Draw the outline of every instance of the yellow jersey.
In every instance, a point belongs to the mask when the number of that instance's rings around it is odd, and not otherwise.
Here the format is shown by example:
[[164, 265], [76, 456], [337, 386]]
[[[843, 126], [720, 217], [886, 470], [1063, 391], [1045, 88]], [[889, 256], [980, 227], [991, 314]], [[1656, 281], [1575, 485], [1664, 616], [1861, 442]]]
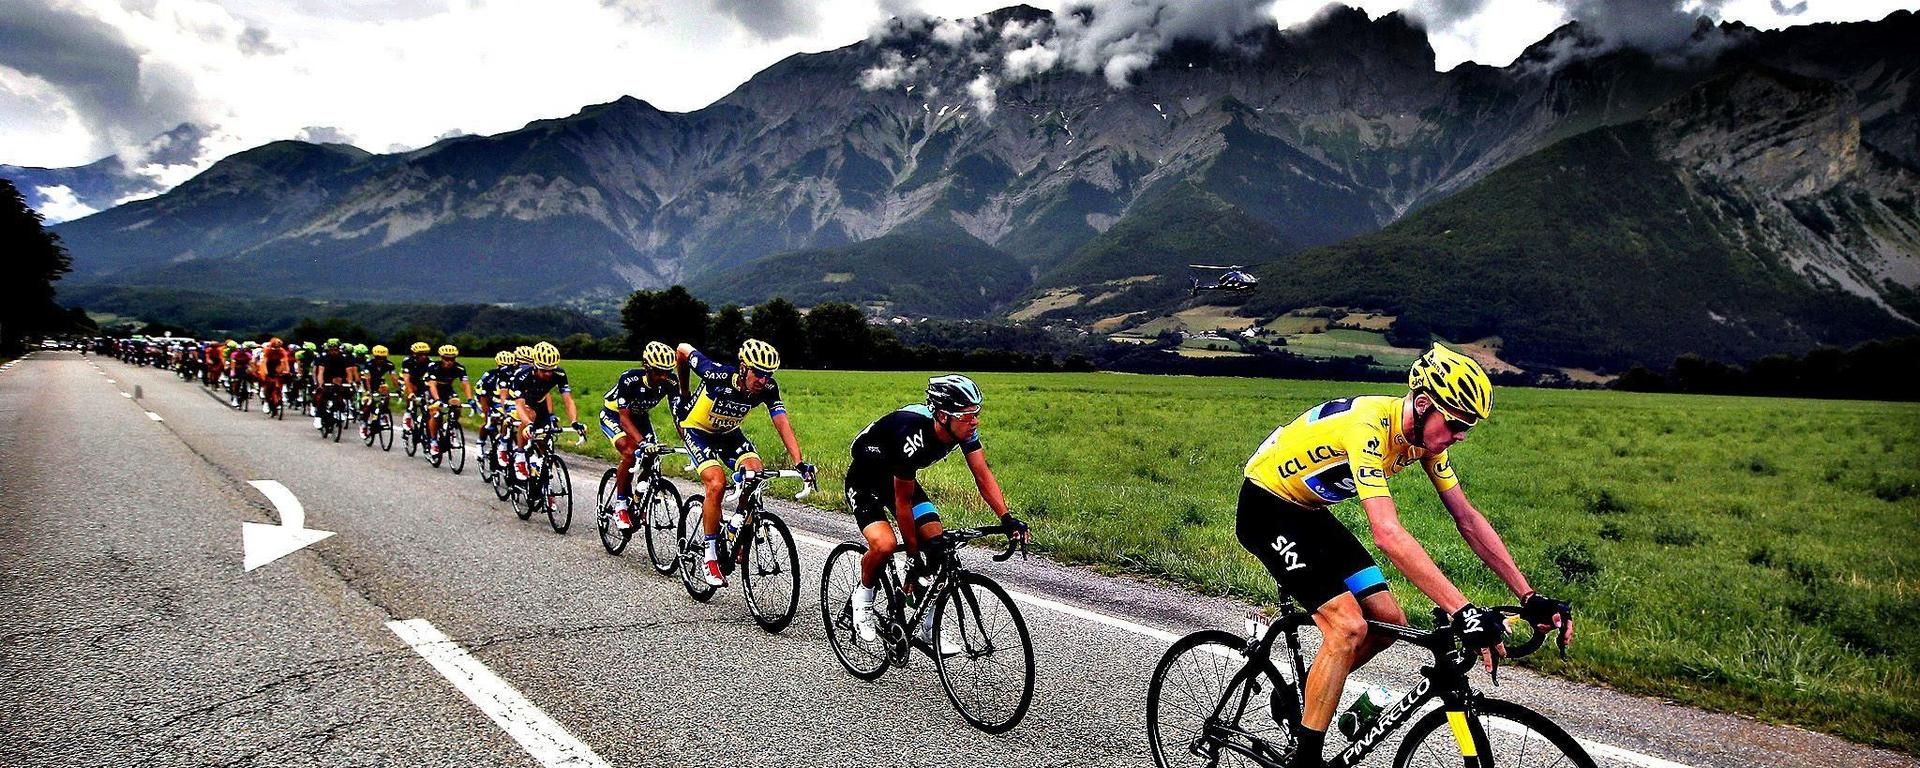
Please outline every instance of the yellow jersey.
[[1386, 479], [1416, 462], [1421, 463], [1437, 490], [1444, 491], [1459, 485], [1445, 451], [1432, 455], [1409, 443], [1401, 429], [1402, 397], [1365, 396], [1330, 400], [1307, 411], [1290, 423], [1275, 430], [1246, 463], [1243, 476], [1282, 498], [1305, 507], [1324, 507], [1350, 499], [1389, 496]]

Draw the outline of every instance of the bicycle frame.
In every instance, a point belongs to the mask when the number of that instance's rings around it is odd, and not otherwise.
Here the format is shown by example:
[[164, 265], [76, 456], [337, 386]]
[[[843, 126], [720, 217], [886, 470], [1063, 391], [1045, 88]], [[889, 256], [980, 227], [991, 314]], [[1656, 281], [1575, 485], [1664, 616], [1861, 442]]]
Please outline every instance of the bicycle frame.
[[[1453, 646], [1451, 635], [1368, 619], [1369, 630], [1393, 635], [1397, 639], [1432, 652], [1436, 663], [1420, 667], [1421, 681], [1401, 698], [1384, 708], [1373, 725], [1325, 763], [1332, 768], [1352, 768], [1359, 765], [1386, 737], [1404, 725], [1430, 701], [1438, 697], [1448, 711], [1466, 712], [1477, 695], [1465, 674], [1473, 665], [1473, 656]], [[1257, 736], [1219, 721], [1230, 703], [1234, 708], [1233, 722], [1240, 721], [1253, 690], [1249, 680], [1263, 668], [1271, 665], [1272, 646], [1281, 635], [1286, 638], [1293, 674], [1290, 684], [1296, 703], [1303, 702], [1307, 666], [1296, 631], [1312, 622], [1311, 615], [1287, 608], [1248, 650], [1246, 664], [1235, 674], [1207, 723], [1209, 737], [1215, 729], [1258, 743], [1263, 743]], [[1252, 747], [1216, 736], [1207, 740], [1220, 748], [1230, 750], [1266, 767], [1284, 768]], [[1469, 721], [1469, 727], [1477, 729], [1479, 724]]]

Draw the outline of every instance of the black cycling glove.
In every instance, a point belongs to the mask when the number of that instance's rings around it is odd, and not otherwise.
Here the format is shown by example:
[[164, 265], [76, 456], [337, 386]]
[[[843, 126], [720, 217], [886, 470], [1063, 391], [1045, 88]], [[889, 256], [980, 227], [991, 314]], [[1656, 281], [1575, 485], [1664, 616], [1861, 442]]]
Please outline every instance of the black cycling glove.
[[1531, 592], [1522, 602], [1520, 617], [1536, 627], [1553, 625], [1554, 616], [1571, 617], [1571, 607], [1569, 603], [1544, 596], [1537, 592]]
[[1453, 614], [1452, 623], [1467, 648], [1490, 648], [1502, 642], [1505, 629], [1505, 625], [1499, 613], [1482, 609], [1469, 603]]

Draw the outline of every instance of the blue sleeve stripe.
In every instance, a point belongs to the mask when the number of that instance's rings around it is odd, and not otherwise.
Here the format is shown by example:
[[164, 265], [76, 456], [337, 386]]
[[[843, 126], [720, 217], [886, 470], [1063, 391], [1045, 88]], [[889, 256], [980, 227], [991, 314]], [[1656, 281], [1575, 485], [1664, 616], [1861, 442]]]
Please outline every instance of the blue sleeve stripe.
[[1384, 586], [1386, 582], [1379, 566], [1372, 566], [1353, 574], [1345, 579], [1345, 585], [1349, 591], [1357, 595], [1362, 594], [1376, 587]]
[[912, 518], [917, 519], [925, 515], [937, 513], [937, 510], [934, 504], [930, 502], [921, 502], [911, 508], [911, 514]]
[[787, 412], [783, 405], [777, 404], [769, 407], [769, 412], [770, 416], [776, 416], [783, 415]]

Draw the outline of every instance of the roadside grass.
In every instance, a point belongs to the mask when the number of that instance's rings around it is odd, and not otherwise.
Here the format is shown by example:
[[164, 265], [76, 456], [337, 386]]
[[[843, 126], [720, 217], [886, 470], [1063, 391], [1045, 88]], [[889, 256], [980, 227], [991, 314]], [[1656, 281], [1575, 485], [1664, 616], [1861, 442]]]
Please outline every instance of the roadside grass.
[[[1567, 662], [1545, 651], [1525, 663], [1556, 675], [1802, 726], [1910, 753], [1920, 751], [1920, 509], [1920, 404], [1748, 398], [1502, 388], [1497, 415], [1452, 452], [1473, 502], [1493, 521], [1536, 588], [1576, 604], [1580, 637]], [[1235, 496], [1243, 461], [1273, 428], [1331, 396], [1398, 393], [1382, 384], [1098, 374], [978, 374], [987, 399], [981, 428], [988, 455], [1015, 511], [1034, 525], [1036, 546], [1058, 559], [1260, 602], [1276, 601], [1274, 583], [1232, 537]], [[850, 441], [869, 421], [921, 397], [924, 373], [783, 371], [782, 390], [807, 457], [822, 468], [821, 505], [839, 510]], [[1450, 577], [1481, 605], [1515, 600], [1469, 550], [1417, 470], [1392, 482], [1404, 522]], [[961, 461], [946, 461], [922, 473], [929, 494], [959, 525], [991, 522]], [[611, 449], [594, 424], [603, 392], [628, 362], [566, 362], [590, 437], [582, 452], [611, 460]], [[772, 467], [788, 462], [762, 411], [749, 417], [745, 427]], [[1410, 616], [1424, 617], [1431, 606], [1374, 551]], [[1334, 511], [1372, 549], [1363, 513], [1351, 502]], [[466, 363], [476, 375], [491, 363], [475, 357]]]

